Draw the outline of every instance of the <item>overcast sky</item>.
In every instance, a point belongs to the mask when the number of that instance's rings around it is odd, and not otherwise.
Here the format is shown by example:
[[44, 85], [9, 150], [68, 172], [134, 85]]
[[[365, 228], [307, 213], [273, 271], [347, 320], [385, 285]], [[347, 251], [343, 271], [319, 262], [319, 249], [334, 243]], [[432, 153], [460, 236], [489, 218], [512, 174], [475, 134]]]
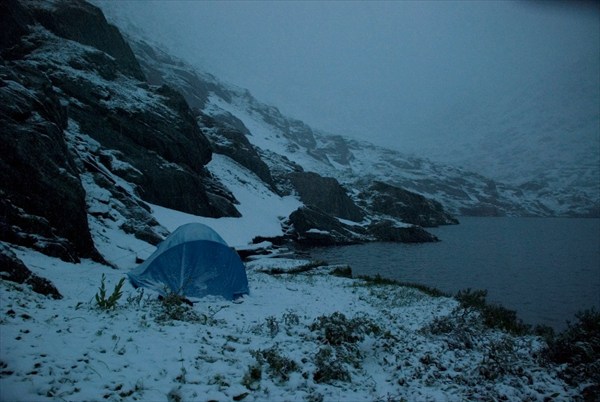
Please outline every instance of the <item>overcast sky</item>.
[[524, 2], [464, 1], [322, 2], [134, 1], [125, 3], [120, 13], [133, 19], [152, 37], [168, 46], [172, 52], [224, 80], [250, 90], [258, 99], [277, 106], [284, 113], [303, 120], [315, 128], [411, 150], [440, 127], [429, 123], [456, 104], [476, 106], [504, 93], [509, 93], [574, 61], [590, 59], [597, 64], [600, 50], [599, 6], [588, 3], [528, 1]]

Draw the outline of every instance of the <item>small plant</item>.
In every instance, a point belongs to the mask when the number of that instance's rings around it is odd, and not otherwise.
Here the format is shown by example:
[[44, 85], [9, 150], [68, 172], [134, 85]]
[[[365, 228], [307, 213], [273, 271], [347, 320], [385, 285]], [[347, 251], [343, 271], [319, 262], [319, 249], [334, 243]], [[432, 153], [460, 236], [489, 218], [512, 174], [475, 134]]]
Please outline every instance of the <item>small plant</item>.
[[284, 313], [282, 317], [285, 326], [290, 327], [294, 326], [299, 325], [300, 321], [300, 317], [295, 313], [291, 311], [287, 311], [289, 312]]
[[379, 334], [381, 330], [375, 322], [367, 317], [362, 316], [358, 316], [348, 320], [345, 315], [339, 312], [335, 312], [329, 316], [320, 316], [308, 327], [312, 331], [320, 332], [324, 342], [334, 346], [340, 345], [344, 343], [355, 343], [364, 339], [365, 334], [370, 333]]
[[144, 295], [144, 288], [138, 288], [136, 292], [136, 294], [130, 294], [127, 298], [127, 303], [130, 305], [136, 305], [134, 306], [139, 307], [141, 306]]
[[518, 364], [518, 359], [515, 342], [510, 337], [505, 337], [497, 341], [493, 341], [485, 346], [486, 352], [478, 367], [479, 374], [488, 380], [495, 380], [504, 375], [523, 375], [523, 370]]
[[277, 320], [274, 316], [269, 316], [267, 317], [266, 318], [266, 325], [269, 332], [269, 334], [272, 338], [276, 336], [279, 332], [279, 324]]
[[208, 318], [206, 315], [200, 316], [186, 303], [186, 299], [174, 292], [170, 292], [165, 296], [160, 297], [163, 312], [157, 317], [157, 321], [161, 322], [173, 320], [182, 321], [206, 323], [208, 322]]
[[101, 284], [98, 292], [95, 296], [96, 303], [99, 308], [103, 310], [111, 310], [117, 307], [118, 302], [122, 295], [122, 288], [126, 279], [122, 277], [115, 287], [111, 295], [108, 298], [106, 292], [105, 280], [105, 276], [103, 273], [101, 279]]

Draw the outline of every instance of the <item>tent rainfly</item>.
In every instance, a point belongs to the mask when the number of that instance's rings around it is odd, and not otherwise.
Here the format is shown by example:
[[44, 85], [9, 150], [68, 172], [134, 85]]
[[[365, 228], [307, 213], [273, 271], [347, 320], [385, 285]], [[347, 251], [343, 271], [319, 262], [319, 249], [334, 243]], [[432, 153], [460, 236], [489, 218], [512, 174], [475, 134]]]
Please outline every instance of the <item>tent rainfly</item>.
[[144, 287], [152, 289], [165, 296], [169, 293], [174, 293], [187, 297], [201, 297], [209, 295], [219, 295], [232, 300], [249, 293], [248, 283], [244, 265], [236, 252], [211, 228], [205, 225], [197, 223], [190, 223], [179, 227], [160, 244], [155, 252], [143, 263], [128, 273], [129, 278], [134, 287]]

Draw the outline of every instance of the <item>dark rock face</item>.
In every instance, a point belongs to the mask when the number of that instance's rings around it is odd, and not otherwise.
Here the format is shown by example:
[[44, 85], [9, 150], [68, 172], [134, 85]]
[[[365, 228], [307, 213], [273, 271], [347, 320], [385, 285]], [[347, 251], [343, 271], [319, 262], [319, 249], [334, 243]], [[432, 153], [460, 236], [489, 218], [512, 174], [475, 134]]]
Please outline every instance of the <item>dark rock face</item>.
[[214, 152], [227, 156], [253, 172], [272, 189], [276, 190], [270, 170], [246, 137], [251, 134], [242, 121], [225, 111], [208, 116], [201, 111], [205, 104], [210, 92], [218, 93], [221, 97], [228, 98], [226, 91], [214, 82], [214, 78], [210, 76], [202, 77], [194, 70], [180, 61], [142, 41], [132, 41], [133, 49], [141, 61], [141, 65], [150, 82], [162, 85], [168, 84], [182, 94], [188, 104], [194, 111], [194, 115], [201, 131], [209, 140]]
[[288, 235], [292, 240], [301, 245], [308, 246], [322, 246], [343, 245], [361, 243], [372, 241], [415, 243], [431, 242], [440, 241], [437, 237], [429, 233], [419, 226], [402, 227], [389, 220], [377, 221], [365, 227], [361, 225], [346, 225], [323, 211], [313, 207], [301, 207], [290, 215], [288, 222], [289, 226]]
[[3, 65], [0, 69], [0, 138], [2, 145], [0, 149], [0, 191], [2, 200], [0, 204], [0, 239], [34, 248], [67, 261], [78, 261], [78, 256], [89, 257], [98, 257], [90, 235], [85, 207], [85, 193], [80, 183], [78, 173], [68, 149], [62, 132], [66, 125], [66, 111], [49, 81], [42, 76], [31, 77], [12, 72]]
[[[141, 81], [144, 77], [131, 50], [116, 29], [107, 23], [99, 9], [82, 1], [9, 1], [0, 3], [2, 27], [0, 55], [0, 196], [0, 240], [30, 247], [71, 262], [83, 257], [104, 261], [95, 248], [89, 230], [86, 194], [80, 177], [90, 173], [98, 186], [108, 189], [126, 220], [122, 228], [145, 240], [155, 243], [163, 237], [141, 201], [112, 183], [102, 183], [112, 174], [129, 182], [144, 200], [178, 210], [205, 216], [239, 216], [233, 195], [203, 167], [211, 160], [212, 150], [209, 142], [198, 129], [195, 118], [183, 97], [167, 86], [153, 87]], [[71, 141], [78, 136], [97, 143], [94, 153], [82, 153]]]
[[337, 219], [324, 212], [312, 207], [301, 207], [292, 213], [289, 217], [289, 224], [292, 229], [293, 235], [293, 240], [300, 244], [308, 246], [324, 246], [350, 244], [364, 242], [370, 240], [366, 232], [361, 226], [351, 227], [342, 223]]
[[20, 41], [20, 38], [30, 32], [28, 25], [34, 24], [33, 18], [28, 10], [23, 7], [17, 0], [5, 0], [0, 3], [0, 25], [2, 28], [0, 31], [0, 49], [4, 49], [12, 47]]
[[62, 296], [56, 287], [48, 280], [32, 273], [25, 265], [7, 246], [0, 244], [0, 276], [2, 279], [21, 284], [26, 284], [30, 286], [34, 292], [51, 297], [54, 299], [62, 299]]
[[434, 227], [440, 225], [457, 224], [458, 220], [445, 212], [443, 206], [438, 202], [426, 198], [418, 194], [381, 182], [375, 182], [359, 195], [359, 199], [364, 203], [366, 208], [377, 214], [390, 216], [401, 220], [404, 222], [425, 227]]
[[82, 0], [60, 0], [53, 3], [39, 6], [37, 2], [24, 0], [24, 4], [29, 6], [36, 20], [55, 35], [96, 48], [114, 57], [121, 72], [139, 80], [145, 79], [138, 62], [129, 46], [125, 41], [117, 28], [107, 22], [100, 9]]
[[362, 221], [364, 217], [364, 213], [347, 194], [345, 190], [335, 178], [326, 178], [312, 172], [293, 172], [288, 175], [290, 181], [298, 193], [302, 201], [308, 205], [313, 205], [319, 209], [331, 215], [344, 219], [355, 221]]

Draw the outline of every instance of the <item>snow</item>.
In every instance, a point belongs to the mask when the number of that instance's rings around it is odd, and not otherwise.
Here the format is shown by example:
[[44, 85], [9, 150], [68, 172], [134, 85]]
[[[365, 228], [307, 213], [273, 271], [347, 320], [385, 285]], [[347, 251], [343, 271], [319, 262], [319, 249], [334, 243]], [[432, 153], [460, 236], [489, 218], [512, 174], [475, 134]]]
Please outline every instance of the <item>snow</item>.
[[281, 197], [275, 194], [253, 173], [226, 156], [214, 154], [212, 160], [206, 167], [223, 182], [234, 195], [240, 204], [236, 207], [243, 216], [238, 218], [212, 218], [200, 217], [164, 208], [157, 205], [151, 205], [155, 217], [161, 225], [172, 231], [184, 223], [195, 222], [203, 223], [215, 229], [231, 247], [242, 248], [252, 242], [255, 236], [272, 237], [283, 235], [281, 222], [303, 204], [296, 197], [290, 196]]
[[[299, 262], [269, 258], [252, 262], [247, 271], [251, 292], [239, 305], [216, 297], [203, 299], [192, 307], [196, 320], [161, 319], [162, 307], [153, 294], [142, 294], [126, 283], [118, 307], [109, 313], [95, 308], [94, 296], [104, 274], [109, 293], [125, 274], [124, 263], [115, 270], [88, 260], [75, 265], [20, 248], [15, 248], [17, 255], [35, 272], [52, 280], [65, 297], [61, 300], [52, 300], [34, 293], [28, 287], [0, 281], [0, 298], [3, 312], [0, 349], [2, 364], [0, 399], [13, 401], [46, 400], [166, 400], [168, 394], [181, 396], [181, 400], [208, 400], [227, 401], [245, 394], [244, 401], [348, 400], [369, 401], [406, 399], [413, 401], [499, 398], [540, 400], [556, 392], [566, 399], [572, 396], [554, 374], [537, 366], [528, 353], [534, 348], [535, 339], [514, 337], [496, 332], [482, 333], [474, 349], [454, 350], [442, 339], [422, 331], [434, 318], [448, 315], [457, 303], [452, 299], [430, 297], [412, 288], [393, 286], [369, 286], [363, 281], [331, 276], [322, 268], [298, 274], [269, 275], [266, 268], [298, 266]], [[361, 340], [339, 346], [327, 344], [318, 326], [319, 318], [340, 312], [349, 320], [368, 320], [383, 329], [380, 333], [366, 332]], [[525, 369], [523, 376], [507, 375], [491, 380], [482, 379], [478, 370], [484, 366], [486, 347], [507, 339], [519, 346], [518, 361]], [[319, 366], [317, 354], [328, 347], [339, 353], [341, 367], [349, 373], [351, 381], [316, 382], [314, 375]], [[257, 357], [261, 351], [271, 351], [273, 355], [293, 360], [297, 366], [284, 378], [265, 359], [259, 364]], [[253, 382], [249, 374], [253, 367], [260, 367], [261, 377]], [[344, 363], [344, 348], [353, 351], [352, 364]]]

